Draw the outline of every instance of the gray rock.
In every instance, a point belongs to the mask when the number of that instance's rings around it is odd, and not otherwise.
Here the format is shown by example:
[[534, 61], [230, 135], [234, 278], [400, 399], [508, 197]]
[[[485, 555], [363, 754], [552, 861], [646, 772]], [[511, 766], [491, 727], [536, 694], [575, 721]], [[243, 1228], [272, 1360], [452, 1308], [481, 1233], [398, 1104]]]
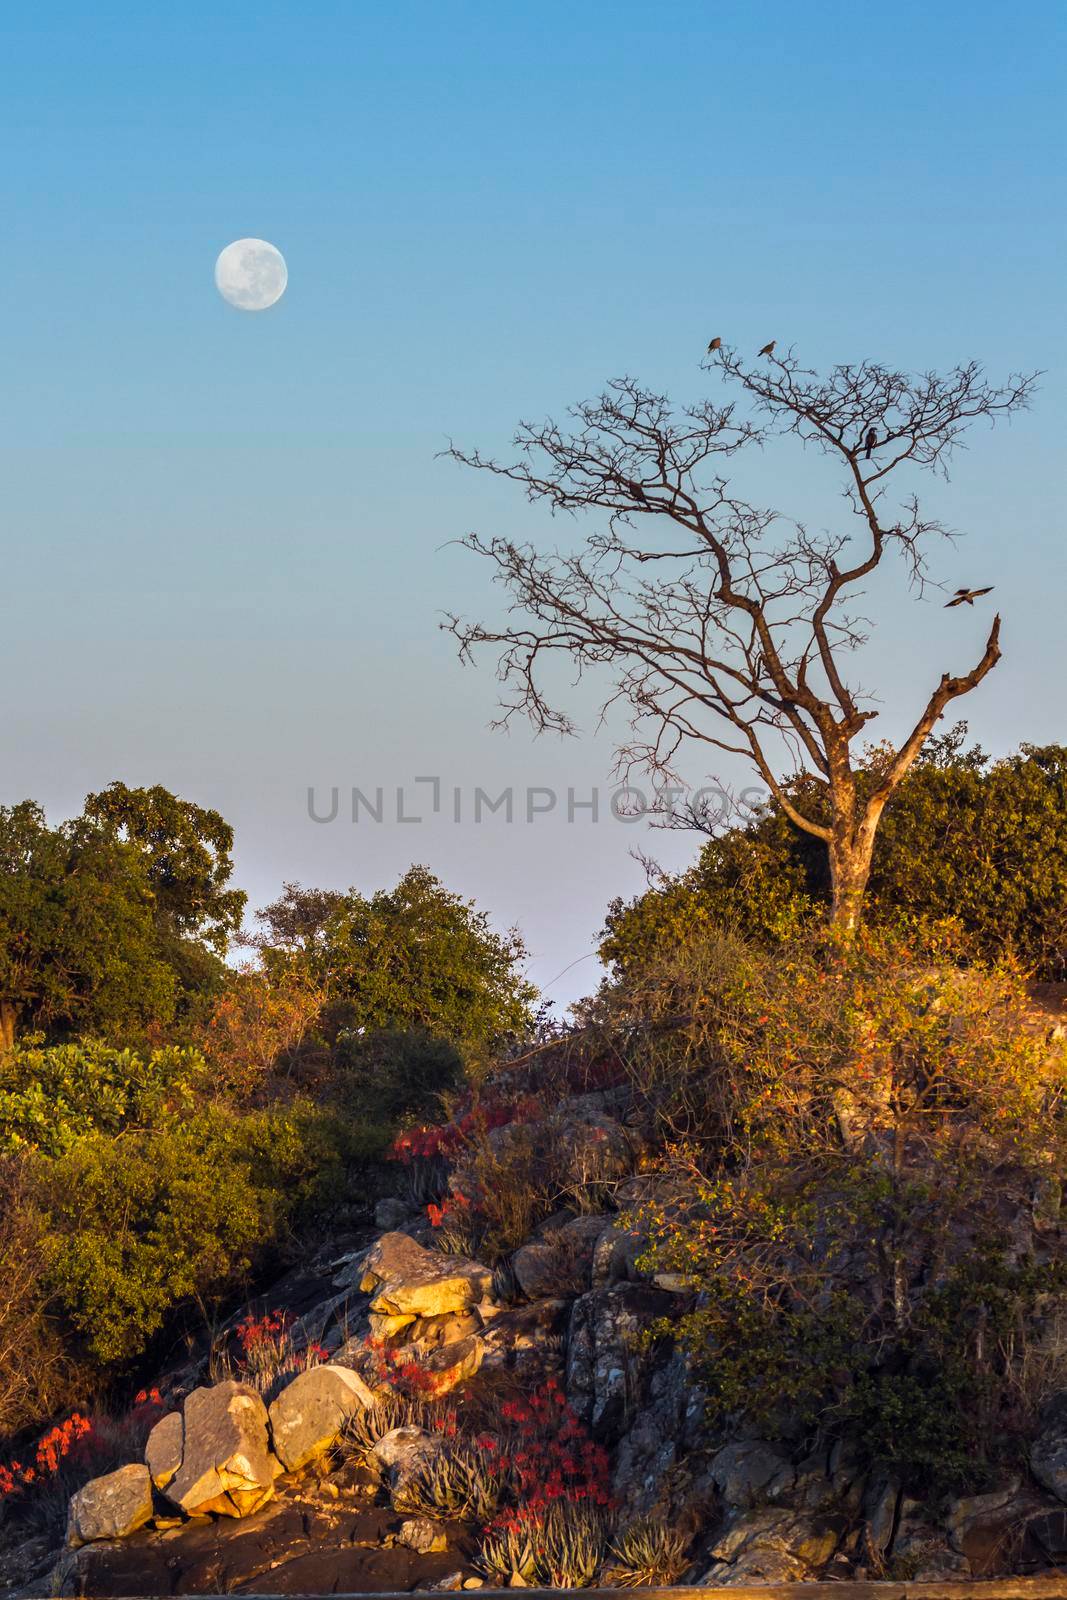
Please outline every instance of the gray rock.
[[573, 1302], [568, 1343], [566, 1377], [567, 1393], [577, 1413], [603, 1442], [614, 1442], [636, 1417], [650, 1364], [648, 1356], [637, 1347], [640, 1334], [677, 1304], [672, 1297], [648, 1284], [628, 1284], [590, 1291]]
[[951, 1549], [966, 1560], [968, 1569], [974, 1577], [980, 1578], [1005, 1570], [1005, 1553], [1016, 1549], [1028, 1515], [1042, 1508], [1040, 1496], [1016, 1477], [986, 1494], [958, 1498], [951, 1502], [943, 1519], [943, 1524]]
[[1040, 1433], [1033, 1443], [1030, 1452], [1030, 1467], [1034, 1477], [1042, 1486], [1062, 1501], [1067, 1502], [1067, 1391], [1057, 1395], [1045, 1409]]
[[593, 1260], [598, 1241], [605, 1230], [607, 1219], [603, 1216], [579, 1216], [519, 1249], [512, 1258], [512, 1269], [521, 1292], [530, 1300], [576, 1296], [588, 1290], [591, 1284]]
[[776, 1500], [786, 1493], [793, 1480], [793, 1471], [787, 1459], [769, 1443], [759, 1440], [746, 1440], [731, 1443], [717, 1452], [710, 1464], [710, 1475], [727, 1505], [748, 1508], [768, 1499], [773, 1484]]
[[180, 1468], [183, 1454], [184, 1432], [182, 1414], [176, 1410], [162, 1417], [151, 1430], [145, 1445], [145, 1460], [155, 1487], [161, 1491], [166, 1489]]
[[431, 1461], [444, 1447], [443, 1437], [417, 1427], [402, 1427], [391, 1430], [372, 1447], [370, 1454], [386, 1472], [393, 1492], [400, 1490]]
[[916, 1582], [928, 1582], [966, 1578], [971, 1575], [971, 1565], [966, 1557], [951, 1546], [944, 1530], [933, 1522], [925, 1507], [914, 1500], [904, 1499], [900, 1506], [898, 1526], [891, 1546], [889, 1567], [890, 1573], [903, 1567]]
[[385, 1232], [398, 1230], [411, 1215], [411, 1209], [400, 1199], [393, 1197], [385, 1197], [377, 1203], [374, 1215], [375, 1226]]
[[863, 1510], [866, 1527], [866, 1538], [873, 1552], [882, 1557], [888, 1553], [897, 1522], [901, 1491], [897, 1483], [884, 1477], [873, 1479], [867, 1486], [863, 1500]]
[[67, 1543], [72, 1547], [100, 1540], [123, 1538], [143, 1527], [152, 1517], [153, 1509], [151, 1476], [147, 1465], [134, 1463], [90, 1481], [72, 1497], [68, 1514]]
[[446, 1530], [426, 1517], [416, 1517], [404, 1521], [396, 1536], [397, 1542], [406, 1546], [421, 1554], [439, 1553], [447, 1548], [448, 1543]]
[[622, 1436], [616, 1449], [613, 1482], [614, 1495], [629, 1520], [657, 1514], [676, 1522], [681, 1518], [695, 1529], [707, 1527], [717, 1499], [716, 1487], [704, 1473], [696, 1476], [673, 1470], [683, 1465], [702, 1437], [705, 1396], [693, 1381], [683, 1352], [673, 1349], [664, 1361], [654, 1362], [641, 1374], [642, 1388], [633, 1420]]
[[350, 1415], [374, 1404], [373, 1393], [355, 1371], [342, 1366], [322, 1365], [299, 1374], [283, 1389], [268, 1409], [274, 1450], [285, 1468], [293, 1472], [325, 1454], [336, 1443]]
[[1026, 1524], [1023, 1556], [1044, 1563], [1048, 1562], [1060, 1566], [1067, 1560], [1067, 1509], [1059, 1507], [1052, 1510], [1044, 1510], [1029, 1518]]
[[597, 1241], [593, 1258], [592, 1287], [606, 1287], [616, 1283], [646, 1281], [648, 1277], [637, 1265], [639, 1259], [649, 1248], [650, 1240], [647, 1233], [620, 1225], [610, 1225], [604, 1229]]
[[230, 1380], [213, 1387], [197, 1389], [184, 1401], [184, 1446], [181, 1466], [165, 1490], [168, 1499], [187, 1514], [208, 1513], [238, 1517], [251, 1514], [271, 1499], [281, 1466], [268, 1446], [268, 1414], [262, 1398], [252, 1387]]

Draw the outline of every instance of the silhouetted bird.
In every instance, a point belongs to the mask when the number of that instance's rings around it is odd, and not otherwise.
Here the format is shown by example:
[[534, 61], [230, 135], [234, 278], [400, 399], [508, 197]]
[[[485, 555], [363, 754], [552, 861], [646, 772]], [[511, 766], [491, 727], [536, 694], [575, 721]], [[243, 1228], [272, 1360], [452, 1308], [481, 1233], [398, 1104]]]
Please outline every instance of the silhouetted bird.
[[772, 356], [775, 347], [776, 340], [772, 339], [758, 352], [759, 356]]
[[873, 449], [878, 443], [876, 430], [872, 427], [867, 433], [865, 439], [865, 459], [870, 459]]
[[717, 336], [709, 342], [707, 349], [709, 354], [713, 353], [720, 349], [722, 342], [722, 338]]
[[956, 607], [965, 603], [972, 606], [976, 598], [991, 593], [994, 586], [987, 586], [982, 588], [972, 589], [961, 588], [956, 590], [954, 597], [946, 604], [945, 609]]

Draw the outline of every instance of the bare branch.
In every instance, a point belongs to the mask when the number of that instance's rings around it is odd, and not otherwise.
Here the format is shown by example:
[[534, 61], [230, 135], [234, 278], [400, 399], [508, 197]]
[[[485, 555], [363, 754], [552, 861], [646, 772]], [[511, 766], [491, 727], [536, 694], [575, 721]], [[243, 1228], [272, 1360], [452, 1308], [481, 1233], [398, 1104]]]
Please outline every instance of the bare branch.
[[[747, 413], [708, 401], [675, 412], [666, 398], [625, 377], [569, 413], [569, 425], [522, 423], [510, 463], [451, 448], [455, 460], [517, 482], [530, 500], [571, 515], [603, 513], [577, 555], [471, 534], [461, 543], [490, 562], [509, 597], [509, 620], [496, 627], [447, 618], [465, 660], [481, 646], [496, 648], [504, 723], [520, 712], [540, 731], [574, 732], [574, 723], [546, 690], [544, 669], [555, 656], [568, 660], [576, 680], [593, 668], [609, 679], [600, 716], [621, 703], [629, 707], [629, 737], [618, 749], [618, 771], [639, 767], [668, 782], [681, 748], [694, 744], [746, 756], [796, 826], [828, 843], [833, 871], [862, 879], [880, 812], [949, 701], [975, 688], [999, 660], [999, 618], [979, 666], [960, 678], [946, 673], [874, 793], [861, 803], [850, 746], [878, 713], [870, 696], [848, 680], [845, 662], [868, 633], [850, 606], [891, 550], [900, 552], [921, 599], [928, 547], [947, 531], [923, 513], [912, 489], [902, 494], [893, 515], [884, 512], [891, 475], [904, 465], [943, 474], [967, 427], [982, 418], [993, 422], [1028, 405], [1036, 376], [1016, 376], [997, 388], [973, 361], [946, 374], [909, 376], [872, 363], [835, 367], [825, 379], [801, 367], [793, 352], [750, 366], [725, 347], [710, 366], [750, 404]], [[785, 433], [839, 461], [845, 502], [864, 530], [860, 549], [848, 528], [818, 534], [734, 493], [722, 469], [738, 451]], [[830, 796], [830, 821], [804, 813], [791, 780], [804, 768], [820, 774]]]

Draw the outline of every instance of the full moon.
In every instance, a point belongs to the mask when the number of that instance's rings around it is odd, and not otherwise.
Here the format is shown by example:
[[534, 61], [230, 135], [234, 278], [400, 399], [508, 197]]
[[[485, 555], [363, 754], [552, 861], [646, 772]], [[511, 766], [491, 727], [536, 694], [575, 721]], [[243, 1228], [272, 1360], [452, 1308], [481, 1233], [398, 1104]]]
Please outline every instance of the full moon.
[[219, 292], [229, 304], [242, 311], [262, 311], [275, 304], [284, 292], [287, 284], [287, 267], [281, 252], [269, 242], [254, 237], [233, 241], [220, 252], [215, 265], [215, 282]]

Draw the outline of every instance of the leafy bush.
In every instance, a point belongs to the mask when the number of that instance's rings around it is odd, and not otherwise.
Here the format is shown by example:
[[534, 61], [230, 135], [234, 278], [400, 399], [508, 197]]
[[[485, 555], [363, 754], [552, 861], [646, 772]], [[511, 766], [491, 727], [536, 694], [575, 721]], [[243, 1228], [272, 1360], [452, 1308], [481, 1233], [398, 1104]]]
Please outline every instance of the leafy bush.
[[48, 1280], [58, 1302], [91, 1355], [101, 1364], [127, 1364], [140, 1354], [174, 1307], [188, 1300], [215, 1296], [233, 1285], [302, 1212], [338, 1193], [344, 1172], [332, 1124], [307, 1105], [236, 1116], [226, 1108], [204, 1107], [186, 1118], [146, 1131], [129, 1129], [122, 1139], [120, 1160], [113, 1139], [97, 1133], [85, 1135], [59, 1159], [38, 1165], [35, 1176], [38, 1205], [48, 1220]]
[[23, 1159], [0, 1157], [0, 1435], [11, 1435], [44, 1416], [55, 1414], [75, 1393], [78, 1375], [75, 1363], [65, 1347], [44, 1286], [47, 1266], [47, 1245], [44, 1221], [33, 1205]]
[[48, 1048], [18, 1047], [0, 1057], [0, 1154], [29, 1148], [57, 1158], [72, 1148], [81, 1137], [95, 1133], [114, 1136], [131, 1126], [150, 1126], [188, 1112], [210, 1087], [211, 1071], [202, 1056], [192, 1049], [166, 1048], [146, 1054], [113, 1048], [97, 1041], [85, 1040]]
[[646, 988], [628, 987], [623, 1015], [633, 1035], [638, 994], [644, 993], [653, 1023], [669, 1013], [673, 1027], [649, 1030], [647, 1052], [659, 1070], [644, 1079], [654, 1093], [674, 1062], [703, 1063], [700, 1120], [665, 1165], [674, 1182], [670, 1202], [652, 1203], [638, 1221], [652, 1232], [651, 1268], [679, 1272], [700, 1295], [698, 1307], [663, 1332], [679, 1332], [704, 1372], [713, 1420], [723, 1423], [741, 1413], [762, 1429], [858, 1431], [869, 1453], [918, 1489], [942, 1489], [979, 1478], [989, 1453], [1003, 1444], [1012, 1389], [1012, 1335], [1063, 1277], [1058, 1266], [1015, 1268], [1012, 1228], [1038, 1182], [1062, 1169], [1067, 1061], [1027, 1024], [1026, 988], [1011, 967], [961, 969], [884, 931], [868, 932], [848, 951], [807, 941], [782, 946], [773, 956], [728, 940], [709, 955], [680, 942], [670, 968], [654, 966]]
[[401, 1118], [426, 1116], [438, 1107], [442, 1095], [459, 1087], [463, 1072], [463, 1060], [454, 1045], [421, 1029], [382, 1028], [361, 1035], [343, 1031], [334, 1046], [333, 1087], [340, 1103], [349, 1116], [372, 1116], [376, 1121], [396, 1123]]
[[473, 904], [449, 892], [430, 872], [413, 866], [392, 891], [382, 891], [367, 898], [353, 890], [333, 903], [318, 936], [300, 958], [327, 995], [339, 1030], [368, 1034], [381, 1030], [415, 1030], [452, 1044], [470, 1070], [484, 1068], [494, 1047], [506, 1039], [529, 1031], [534, 990], [520, 971], [526, 952], [516, 932], [500, 937]]

